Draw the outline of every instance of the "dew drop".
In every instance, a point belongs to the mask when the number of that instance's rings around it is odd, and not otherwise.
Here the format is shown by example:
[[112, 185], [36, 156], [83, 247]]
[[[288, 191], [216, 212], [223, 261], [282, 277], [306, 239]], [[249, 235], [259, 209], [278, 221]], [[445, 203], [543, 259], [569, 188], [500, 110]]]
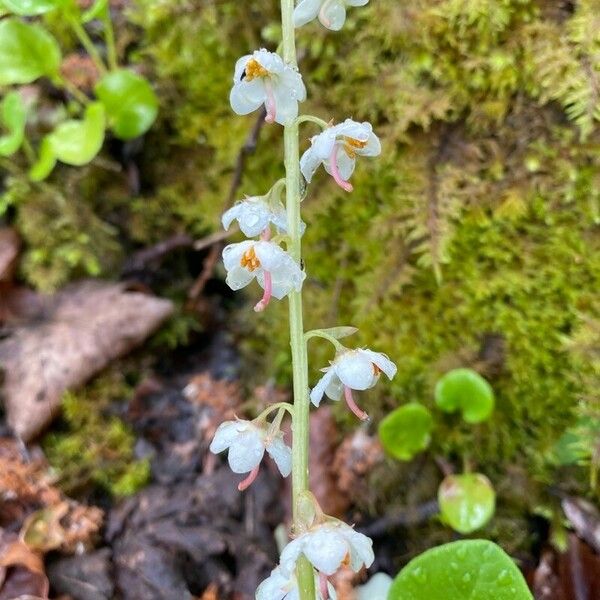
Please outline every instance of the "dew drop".
[[470, 583], [470, 582], [472, 578], [470, 573], [465, 573], [462, 578], [462, 581], [465, 583]]
[[452, 562], [451, 561], [450, 566], [453, 570], [458, 570], [459, 566], [458, 563], [454, 562]]

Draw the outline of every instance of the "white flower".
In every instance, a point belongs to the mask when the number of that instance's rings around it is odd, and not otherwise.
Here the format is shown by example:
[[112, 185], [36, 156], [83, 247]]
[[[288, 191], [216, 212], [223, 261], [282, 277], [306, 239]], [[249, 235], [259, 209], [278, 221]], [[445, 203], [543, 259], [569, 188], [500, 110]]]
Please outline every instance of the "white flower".
[[249, 114], [264, 104], [267, 112], [266, 122], [276, 122], [284, 125], [298, 116], [298, 103], [306, 100], [306, 90], [299, 72], [286, 64], [278, 54], [270, 52], [264, 49], [260, 49], [252, 54], [244, 56], [237, 61], [233, 78], [234, 84], [230, 94], [230, 103], [235, 113], [242, 115]]
[[380, 373], [384, 372], [390, 380], [395, 376], [397, 369], [396, 365], [384, 354], [365, 349], [357, 349], [355, 350], [347, 350], [337, 355], [330, 367], [322, 369], [324, 375], [310, 393], [310, 398], [315, 407], [319, 405], [324, 394], [333, 400], [339, 400], [344, 392], [346, 401], [353, 412], [364, 421], [369, 416], [357, 407], [353, 400], [351, 390], [365, 390], [371, 388], [377, 383]]
[[[256, 592], [255, 600], [300, 600], [298, 584], [295, 573], [291, 573], [288, 577], [282, 574], [280, 566], [271, 571], [271, 575], [260, 584]], [[334, 587], [328, 581], [327, 585], [328, 589], [328, 600], [335, 600], [337, 597]], [[323, 600], [323, 596], [319, 588], [319, 583], [315, 581], [315, 585], [317, 592], [317, 600]]]
[[281, 430], [271, 431], [256, 425], [254, 422], [244, 420], [224, 421], [218, 428], [210, 445], [210, 451], [216, 454], [228, 449], [228, 460], [231, 470], [235, 473], [250, 473], [249, 477], [238, 486], [240, 490], [246, 489], [254, 480], [258, 474], [259, 467], [266, 451], [275, 462], [282, 476], [286, 477], [290, 474], [292, 466], [291, 449], [285, 444]]
[[300, 0], [294, 11], [294, 23], [296, 27], [300, 27], [304, 25], [318, 17], [322, 25], [331, 30], [336, 31], [340, 30], [343, 26], [346, 18], [346, 6], [365, 6], [370, 0]]
[[226, 282], [234, 290], [238, 290], [246, 286], [255, 278], [264, 291], [263, 299], [254, 307], [256, 311], [264, 310], [273, 296], [279, 300], [293, 291], [300, 291], [305, 275], [293, 258], [274, 242], [266, 241], [250, 241], [227, 245], [223, 251], [223, 259], [227, 274]]
[[[281, 232], [287, 233], [287, 219], [286, 210], [281, 201], [275, 201], [269, 202], [266, 196], [257, 196], [255, 197], [248, 197], [243, 200], [238, 202], [231, 208], [224, 213], [222, 217], [222, 223], [225, 230], [228, 230], [233, 220], [237, 220], [241, 230], [247, 237], [252, 237], [260, 235], [271, 223]], [[301, 227], [301, 232], [303, 233], [306, 225], [302, 222]]]
[[280, 564], [281, 572], [285, 575], [289, 575], [294, 571], [296, 563], [302, 553], [320, 574], [331, 575], [337, 571], [342, 564], [348, 564], [354, 572], [358, 572], [363, 566], [369, 567], [373, 563], [374, 557], [371, 540], [366, 536], [356, 531], [351, 527], [341, 522], [332, 521], [315, 526], [288, 544], [281, 553]]
[[302, 155], [300, 163], [301, 170], [307, 182], [311, 181], [316, 169], [322, 164], [327, 172], [332, 175], [337, 184], [347, 191], [352, 191], [353, 187], [348, 181], [354, 170], [357, 156], [366, 156], [373, 157], [381, 154], [381, 145], [377, 136], [373, 133], [371, 124], [367, 122], [359, 123], [347, 118], [343, 123], [326, 129], [311, 139], [311, 147]]

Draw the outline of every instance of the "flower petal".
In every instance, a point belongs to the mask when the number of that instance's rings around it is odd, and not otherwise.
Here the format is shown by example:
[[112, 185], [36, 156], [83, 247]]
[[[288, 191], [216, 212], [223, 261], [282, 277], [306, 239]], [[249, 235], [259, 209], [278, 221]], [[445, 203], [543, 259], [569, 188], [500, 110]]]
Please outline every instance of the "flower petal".
[[331, 575], [337, 571], [349, 550], [348, 542], [332, 527], [323, 526], [315, 531], [305, 534], [306, 538], [303, 551], [307, 558], [317, 570], [327, 575]]
[[291, 450], [285, 443], [282, 436], [277, 436], [271, 443], [266, 446], [266, 450], [270, 456], [275, 462], [282, 476], [287, 477], [291, 473], [292, 465], [292, 455]]
[[317, 407], [319, 406], [323, 396], [326, 391], [329, 387], [333, 383], [335, 379], [339, 380], [335, 371], [333, 368], [328, 368], [325, 373], [318, 382], [315, 387], [311, 390], [310, 395], [310, 399], [313, 404]]
[[241, 433], [234, 439], [229, 449], [228, 460], [231, 470], [235, 473], [245, 473], [253, 470], [261, 461], [264, 455], [265, 448], [262, 437], [256, 428], [253, 427]]
[[340, 379], [336, 375], [332, 380], [325, 390], [325, 393], [330, 400], [338, 401], [341, 399], [343, 392], [343, 385]]
[[367, 141], [367, 145], [363, 148], [358, 150], [357, 153], [363, 156], [373, 157], [381, 154], [381, 144], [379, 138], [375, 134], [371, 132]]
[[391, 380], [395, 375], [397, 371], [396, 365], [390, 360], [388, 356], [382, 353], [378, 353], [367, 349], [361, 349], [357, 351], [362, 354], [367, 356], [371, 362], [377, 366], [381, 371], [385, 373], [387, 377]]
[[257, 589], [255, 596], [256, 600], [284, 600], [291, 586], [290, 578], [283, 575], [279, 567], [273, 570], [270, 576], [261, 583]]
[[243, 92], [241, 85], [237, 84], [231, 89], [230, 96], [230, 103], [234, 112], [239, 115], [245, 115], [250, 113], [257, 109], [263, 103], [263, 99], [258, 100], [249, 99]]
[[299, 4], [296, 7], [293, 14], [295, 27], [300, 27], [308, 23], [316, 18], [321, 7], [323, 0], [301, 0]]
[[357, 7], [362, 6], [366, 6], [364, 5], [368, 4], [369, 0], [345, 0], [346, 4], [349, 6]]
[[322, 160], [316, 152], [313, 147], [312, 147], [304, 152], [300, 160], [300, 168], [303, 175], [306, 181], [310, 183], [314, 174], [322, 161]]
[[228, 230], [233, 220], [238, 219], [240, 215], [241, 211], [240, 202], [226, 211], [222, 216], [222, 224], [224, 229]]
[[319, 13], [319, 20], [325, 27], [333, 31], [339, 31], [343, 27], [346, 17], [346, 8], [343, 0], [328, 0], [330, 1], [325, 3]]
[[234, 84], [236, 84], [242, 81], [244, 72], [248, 61], [252, 58], [252, 55], [245, 55], [236, 61], [234, 72], [233, 80]]
[[283, 575], [290, 576], [294, 572], [296, 563], [304, 548], [305, 536], [301, 536], [287, 544], [281, 553], [280, 558], [280, 568]]
[[374, 553], [372, 547], [373, 544], [371, 539], [364, 535], [350, 528], [350, 531], [345, 530], [344, 535], [348, 542], [350, 547], [350, 565], [353, 571], [357, 572], [361, 569], [363, 565], [368, 568], [374, 562]]
[[228, 448], [236, 437], [245, 429], [243, 421], [224, 421], [218, 428], [214, 436], [209, 448], [211, 452], [217, 454]]
[[338, 376], [344, 385], [356, 390], [364, 390], [370, 388], [375, 382], [377, 378], [373, 365], [369, 357], [363, 353], [358, 351], [347, 351], [339, 356], [334, 362], [333, 366]]
[[245, 287], [250, 283], [255, 276], [255, 274], [240, 266], [236, 266], [227, 273], [226, 280], [227, 285], [233, 290], [236, 291]]
[[240, 265], [243, 254], [253, 246], [256, 242], [248, 239], [247, 241], [230, 244], [223, 249], [222, 256], [225, 267], [228, 271]]

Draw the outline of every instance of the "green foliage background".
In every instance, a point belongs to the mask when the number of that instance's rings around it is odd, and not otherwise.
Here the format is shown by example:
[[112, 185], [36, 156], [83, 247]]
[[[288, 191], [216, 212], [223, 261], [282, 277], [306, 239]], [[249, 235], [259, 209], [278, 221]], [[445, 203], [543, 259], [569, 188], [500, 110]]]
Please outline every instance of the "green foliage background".
[[[487, 474], [518, 504], [544, 502], [536, 487], [557, 477], [550, 458], [555, 442], [578, 415], [598, 411], [600, 275], [600, 0], [373, 0], [365, 9], [351, 9], [345, 30], [333, 35], [315, 23], [298, 31], [298, 44], [309, 100], [302, 108], [323, 118], [370, 120], [383, 141], [382, 157], [361, 162], [353, 179], [355, 192], [348, 196], [321, 172], [304, 202], [307, 328], [351, 324], [360, 328], [356, 343], [388, 353], [400, 366], [395, 380], [359, 398], [376, 422], [391, 408], [415, 400], [433, 406], [433, 386], [438, 375], [461, 364], [478, 369], [491, 381], [498, 398], [493, 421], [476, 428], [463, 426], [454, 416], [439, 416], [432, 451], [457, 460], [467, 455], [472, 464]], [[110, 171], [110, 156], [83, 172], [61, 167], [44, 186], [29, 186], [16, 169], [0, 202], [8, 205], [29, 246], [22, 273], [33, 284], [47, 290], [83, 272], [110, 276], [130, 247], [150, 244], [182, 230], [199, 236], [218, 228], [237, 155], [257, 117], [234, 117], [227, 102], [234, 63], [239, 56], [262, 46], [275, 50], [278, 38], [278, 3], [274, 0], [138, 0], [119, 32], [137, 42], [131, 53], [153, 81], [161, 101], [159, 119], [138, 153], [145, 188], [132, 198], [123, 179]], [[239, 328], [246, 331], [247, 370], [288, 380], [289, 364], [285, 302], [255, 319], [249, 304], [239, 314]], [[258, 150], [248, 161], [240, 190], [251, 195], [264, 193], [282, 173], [280, 128], [267, 126], [260, 134]], [[381, 490], [381, 503], [405, 502], [409, 493], [375, 477], [375, 489]], [[330, 357], [328, 347], [315, 345], [312, 354], [311, 381]], [[524, 473], [518, 495], [502, 483]], [[583, 479], [570, 482], [579, 492], [589, 492]], [[306, 139], [317, 132], [307, 125]]]

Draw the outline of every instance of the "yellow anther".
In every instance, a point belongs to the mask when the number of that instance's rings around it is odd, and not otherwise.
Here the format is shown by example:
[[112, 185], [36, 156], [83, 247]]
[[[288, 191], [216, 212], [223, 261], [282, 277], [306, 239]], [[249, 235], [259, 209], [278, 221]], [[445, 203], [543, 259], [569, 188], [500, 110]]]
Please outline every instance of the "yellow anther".
[[253, 246], [245, 252], [242, 256], [240, 263], [241, 266], [252, 272], [259, 268], [260, 268], [261, 264], [256, 254]]
[[256, 59], [252, 58], [246, 64], [244, 72], [244, 79], [247, 81], [251, 81], [258, 77], [266, 77], [269, 73]]
[[344, 148], [347, 155], [351, 158], [356, 158], [357, 150], [365, 148], [367, 144], [367, 140], [363, 141], [353, 138], [347, 136], [343, 136]]

